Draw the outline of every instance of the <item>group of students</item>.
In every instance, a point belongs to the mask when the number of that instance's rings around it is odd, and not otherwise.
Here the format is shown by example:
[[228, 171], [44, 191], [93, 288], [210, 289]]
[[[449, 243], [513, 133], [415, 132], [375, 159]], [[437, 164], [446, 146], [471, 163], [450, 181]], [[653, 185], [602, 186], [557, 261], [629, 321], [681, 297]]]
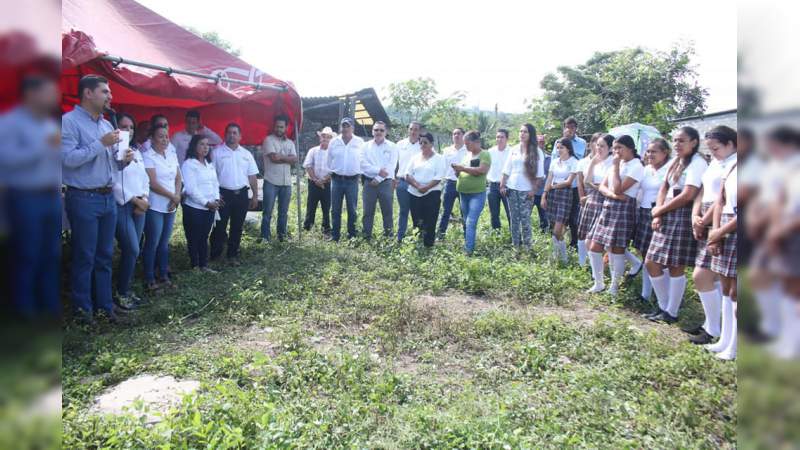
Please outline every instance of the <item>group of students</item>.
[[[677, 322], [687, 283], [684, 268], [694, 267], [693, 277], [705, 314], [705, 323], [690, 332], [690, 342], [705, 345], [721, 359], [734, 359], [736, 354], [737, 178], [737, 131], [725, 126], [717, 126], [703, 136], [711, 155], [710, 165], [700, 152], [701, 136], [693, 127], [682, 127], [673, 134], [672, 146], [662, 138], [653, 139], [647, 147], [645, 155], [639, 155], [634, 140], [626, 135], [616, 137], [606, 134], [595, 134], [589, 144], [590, 153], [580, 161], [574, 158], [568, 142], [556, 142], [560, 158], [552, 163], [545, 189], [544, 205], [553, 215], [554, 254], [566, 260], [562, 226], [567, 222], [572, 201], [568, 191], [573, 177], [579, 180], [581, 208], [578, 229], [578, 261], [582, 266], [588, 260], [594, 282], [588, 292], [597, 293], [606, 290], [604, 253], [608, 255], [611, 283], [608, 292], [616, 295], [623, 279], [642, 274], [641, 298], [648, 303], [654, 291], [656, 298], [654, 310], [644, 316], [650, 320], [671, 323]], [[641, 260], [630, 251], [630, 247], [640, 255]], [[627, 261], [633, 266], [626, 272]]]
[[[723, 358], [734, 358], [736, 349], [736, 131], [718, 126], [704, 137], [713, 157], [710, 165], [699, 152], [701, 138], [696, 130], [686, 126], [674, 132], [672, 148], [663, 138], [650, 141], [643, 163], [632, 137], [596, 133], [588, 144], [576, 135], [577, 122], [571, 118], [565, 121], [564, 136], [556, 141], [548, 166], [534, 127], [526, 123], [518, 129], [519, 144], [507, 146], [508, 130], [497, 131], [498, 145], [487, 151], [482, 149], [480, 132], [454, 129], [453, 144], [440, 154], [434, 151], [434, 137], [418, 122], [410, 123], [408, 137], [395, 144], [386, 139], [387, 123], [375, 122], [369, 142], [353, 134], [353, 120], [342, 119], [338, 136], [328, 127], [319, 132], [320, 145], [309, 150], [303, 164], [308, 176], [309, 189], [305, 228], [312, 228], [318, 203], [323, 205], [323, 230], [334, 242], [340, 239], [342, 208], [347, 203], [347, 236], [355, 238], [359, 183], [363, 200], [362, 234], [369, 239], [377, 206], [381, 208], [384, 235], [393, 237], [393, 197], [401, 205], [396, 238], [400, 242], [406, 233], [409, 213], [426, 247], [444, 238], [456, 198], [460, 201], [465, 253], [475, 251], [478, 222], [488, 196], [493, 228], [499, 228], [500, 204], [506, 205], [513, 245], [520, 253], [531, 248], [531, 213], [535, 204], [545, 210], [552, 233], [554, 258], [568, 260], [564, 235], [568, 227], [577, 237], [579, 264], [589, 263], [594, 281], [589, 293], [605, 291], [604, 252], [608, 252], [612, 294], [616, 293], [625, 275], [626, 260], [633, 263], [629, 276], [642, 272], [642, 298], [648, 301], [654, 290], [657, 306], [648, 319], [675, 323], [686, 286], [685, 267], [694, 266], [694, 278], [706, 315], [705, 323], [693, 332], [692, 341], [710, 345]], [[137, 127], [134, 118], [127, 114], [117, 115], [117, 130], [101, 116], [112, 98], [103, 77], [87, 76], [80, 81], [81, 104], [63, 117], [62, 155], [67, 212], [73, 227], [72, 293], [77, 309], [90, 315], [93, 310], [102, 309], [113, 318], [141, 302], [130, 287], [137, 259], [141, 252], [147, 291], [170, 287], [169, 244], [177, 208], [183, 208], [183, 223], [192, 267], [212, 274], [208, 259], [220, 257], [225, 244], [229, 261], [238, 264], [239, 246], [246, 211], [255, 207], [258, 169], [252, 153], [240, 145], [241, 129], [235, 122], [226, 126], [224, 140], [201, 124], [197, 111], [186, 113], [186, 130], [174, 134], [170, 142], [167, 118], [159, 114]], [[295, 146], [285, 135], [288, 118], [277, 116], [261, 150], [264, 160], [264, 211], [261, 236], [268, 241], [272, 209], [278, 203], [278, 236], [285, 238], [292, 165], [298, 160]], [[115, 234], [120, 247], [116, 306], [112, 302], [110, 264]], [[118, 151], [120, 129], [133, 135], [128, 151]], [[628, 250], [631, 242], [644, 263]]]

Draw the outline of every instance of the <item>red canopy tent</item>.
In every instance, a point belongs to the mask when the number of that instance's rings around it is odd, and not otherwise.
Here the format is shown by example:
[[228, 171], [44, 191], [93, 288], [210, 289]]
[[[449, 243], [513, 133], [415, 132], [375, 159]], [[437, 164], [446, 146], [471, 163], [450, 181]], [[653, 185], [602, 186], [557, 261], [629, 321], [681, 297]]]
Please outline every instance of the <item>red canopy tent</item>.
[[259, 144], [270, 131], [275, 114], [284, 114], [289, 117], [288, 135], [294, 138], [294, 130], [300, 130], [302, 112], [300, 96], [292, 85], [267, 74], [164, 18], [132, 0], [62, 0], [62, 72], [61, 85], [63, 93], [62, 109], [69, 110], [77, 101], [77, 84], [81, 76], [92, 73], [108, 77], [112, 93], [114, 110], [131, 113], [138, 121], [147, 120], [152, 114], [161, 113], [168, 117], [171, 132], [182, 130], [185, 112], [190, 109], [200, 110], [204, 124], [222, 136], [226, 123], [237, 122], [242, 126], [243, 144]]

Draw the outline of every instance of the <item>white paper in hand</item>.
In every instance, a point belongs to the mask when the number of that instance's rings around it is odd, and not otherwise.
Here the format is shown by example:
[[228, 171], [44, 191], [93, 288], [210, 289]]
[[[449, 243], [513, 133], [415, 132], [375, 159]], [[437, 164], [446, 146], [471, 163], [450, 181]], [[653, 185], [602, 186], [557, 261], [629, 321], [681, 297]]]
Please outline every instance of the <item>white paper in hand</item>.
[[120, 142], [118, 143], [117, 160], [123, 160], [126, 151], [128, 150], [130, 141], [130, 132], [121, 130], [120, 129], [119, 134]]

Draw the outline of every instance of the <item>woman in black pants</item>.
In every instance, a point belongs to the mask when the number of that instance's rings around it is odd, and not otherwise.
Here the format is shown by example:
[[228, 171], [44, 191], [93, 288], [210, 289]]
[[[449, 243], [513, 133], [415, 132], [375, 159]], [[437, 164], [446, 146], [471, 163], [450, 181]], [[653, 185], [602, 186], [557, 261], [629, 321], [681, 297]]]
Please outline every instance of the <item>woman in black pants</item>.
[[209, 146], [207, 137], [194, 134], [187, 149], [186, 159], [181, 168], [184, 184], [183, 222], [192, 269], [213, 273], [217, 272], [208, 267], [208, 238], [218, 209], [221, 205], [219, 185], [215, 168], [209, 157]]
[[414, 226], [423, 231], [423, 239], [425, 247], [430, 247], [434, 244], [436, 224], [439, 212], [442, 186], [441, 182], [446, 173], [446, 162], [444, 156], [433, 152], [433, 137], [431, 133], [424, 133], [420, 137], [421, 152], [410, 161], [404, 176], [409, 186], [408, 191], [410, 195], [410, 210]]

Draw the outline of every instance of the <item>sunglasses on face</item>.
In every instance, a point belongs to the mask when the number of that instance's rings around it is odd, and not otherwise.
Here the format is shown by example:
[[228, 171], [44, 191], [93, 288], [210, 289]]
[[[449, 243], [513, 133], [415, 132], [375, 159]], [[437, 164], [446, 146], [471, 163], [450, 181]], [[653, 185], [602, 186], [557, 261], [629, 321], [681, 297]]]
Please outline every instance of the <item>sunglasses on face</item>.
[[387, 130], [383, 129], [373, 129], [373, 132], [384, 132]]

